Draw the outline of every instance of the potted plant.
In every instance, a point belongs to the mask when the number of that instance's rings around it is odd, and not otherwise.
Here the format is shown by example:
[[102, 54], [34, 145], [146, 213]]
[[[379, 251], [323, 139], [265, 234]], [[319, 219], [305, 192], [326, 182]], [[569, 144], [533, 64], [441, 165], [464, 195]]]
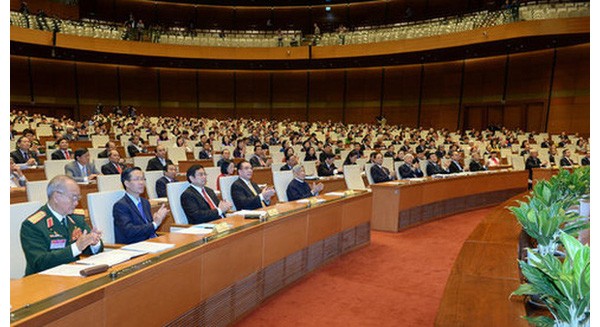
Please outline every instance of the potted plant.
[[562, 262], [557, 257], [550, 255], [543, 255], [529, 249], [528, 261], [519, 261], [520, 268], [528, 282], [520, 286], [512, 295], [537, 295], [542, 302], [547, 306], [554, 319], [545, 316], [531, 317], [523, 317], [537, 326], [553, 326], [564, 327], [589, 326], [590, 322], [590, 248], [566, 233], [561, 233], [559, 238], [565, 249], [567, 256]]

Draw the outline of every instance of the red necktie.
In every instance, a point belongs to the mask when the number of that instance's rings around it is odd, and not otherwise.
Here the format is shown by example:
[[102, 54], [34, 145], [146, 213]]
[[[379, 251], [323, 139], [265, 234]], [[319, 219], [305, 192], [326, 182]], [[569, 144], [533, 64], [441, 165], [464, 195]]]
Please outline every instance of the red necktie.
[[122, 173], [122, 169], [119, 164], [115, 164], [115, 165], [117, 169], [120, 174]]
[[64, 151], [65, 157], [67, 160], [70, 159], [70, 156], [68, 151], [66, 150]]
[[202, 188], [202, 192], [203, 196], [208, 203], [211, 209], [212, 210], [216, 209], [216, 207], [213, 202], [211, 198], [208, 195], [204, 188]]

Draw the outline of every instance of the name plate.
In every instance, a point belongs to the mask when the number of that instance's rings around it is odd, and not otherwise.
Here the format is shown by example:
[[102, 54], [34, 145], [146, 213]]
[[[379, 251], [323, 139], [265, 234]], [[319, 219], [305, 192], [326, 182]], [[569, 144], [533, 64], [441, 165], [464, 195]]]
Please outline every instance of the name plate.
[[267, 213], [269, 217], [273, 217], [274, 216], [279, 215], [279, 212], [277, 208], [273, 208], [268, 210], [267, 209]]
[[222, 222], [220, 223], [215, 225], [213, 229], [215, 231], [218, 233], [224, 232], [225, 231], [231, 228], [230, 227], [226, 222]]

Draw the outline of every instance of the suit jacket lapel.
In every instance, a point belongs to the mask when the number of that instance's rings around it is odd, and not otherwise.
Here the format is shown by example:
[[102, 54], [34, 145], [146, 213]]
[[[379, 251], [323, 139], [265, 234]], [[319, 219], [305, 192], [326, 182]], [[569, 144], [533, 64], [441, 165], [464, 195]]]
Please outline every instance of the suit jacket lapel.
[[[197, 196], [200, 199], [206, 204], [206, 206], [210, 208], [210, 205], [204, 197], [195, 187], [191, 186], [190, 186], [192, 190]], [[208, 192], [207, 193], [208, 195]]]
[[[141, 221], [145, 223], [145, 220], [139, 210], [136, 204], [132, 201], [130, 197], [126, 194], [125, 196], [130, 206], [130, 209], [135, 212], [139, 219]], [[142, 203], [142, 209], [144, 209], [143, 202]], [[141, 197], [140, 200], [141, 202]]]
[[[64, 226], [64, 222], [59, 221], [57, 217], [54, 216], [52, 212], [47, 205], [46, 205], [44, 209], [48, 216], [52, 217], [53, 223], [52, 229], [56, 232], [61, 235], [67, 239], [67, 241], [70, 241], [70, 231]], [[65, 219], [69, 219], [66, 217], [62, 218]]]

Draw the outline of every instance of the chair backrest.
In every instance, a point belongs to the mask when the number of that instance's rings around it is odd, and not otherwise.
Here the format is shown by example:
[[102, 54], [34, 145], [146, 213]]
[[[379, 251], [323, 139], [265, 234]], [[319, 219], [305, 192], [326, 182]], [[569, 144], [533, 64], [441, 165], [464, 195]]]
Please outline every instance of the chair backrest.
[[236, 175], [232, 176], [229, 176], [223, 177], [219, 179], [220, 185], [221, 197], [232, 204], [232, 211], [236, 211], [235, 205], [232, 199], [231, 192], [231, 185], [240, 177]]
[[92, 147], [95, 148], [103, 148], [105, 145], [109, 140], [109, 136], [107, 135], [92, 135], [91, 138]]
[[365, 165], [368, 161], [369, 160], [367, 156], [366, 158], [359, 158], [356, 160], [356, 164], [362, 169], [364, 169]]
[[73, 161], [73, 159], [69, 159], [71, 160], [56, 160], [48, 161], [44, 162], [44, 168], [46, 179], [49, 180], [58, 175], [64, 175], [65, 173], [65, 168], [64, 170], [65, 165]]
[[355, 189], [362, 190], [367, 189], [362, 178], [361, 173], [361, 168], [357, 165], [347, 165], [343, 167], [344, 178], [346, 185], [348, 189]]
[[384, 157], [383, 160], [382, 166], [388, 168], [389, 172], [394, 171], [394, 162], [393, 158], [389, 157]]
[[[426, 160], [421, 160], [423, 161], [419, 161], [420, 168], [424, 175], [424, 176], [428, 176], [427, 171], [427, 167], [428, 161]], [[415, 160], [417, 160], [416, 158]]]
[[95, 158], [94, 160], [93, 158], [93, 163], [96, 169], [100, 172], [103, 165], [107, 164], [109, 161], [109, 159], [107, 158]]
[[278, 162], [274, 162], [271, 164], [271, 168], [272, 172], [277, 172], [281, 170], [281, 166], [282, 167], [286, 164], [284, 163]]
[[[213, 160], [213, 164], [216, 168], [217, 166], [218, 161], [222, 159], [222, 154], [214, 154], [212, 158]], [[196, 158], [197, 158], [196, 154], [195, 157]]]
[[156, 181], [161, 178], [164, 174], [164, 172], [160, 170], [156, 171], [148, 171], [144, 173], [146, 180], [146, 191], [149, 199], [155, 199], [158, 197], [156, 191]]
[[174, 220], [175, 224], [187, 224], [189, 223], [184, 211], [181, 205], [180, 196], [190, 184], [187, 182], [174, 182], [167, 184], [167, 197], [169, 202], [169, 206]]
[[155, 135], [150, 135], [146, 138], [148, 138], [148, 144], [152, 146], [156, 146], [158, 144], [158, 140], [159, 136]]
[[502, 148], [501, 147], [500, 152], [501, 157], [505, 158], [511, 155], [512, 153], [512, 149], [510, 148]]
[[116, 202], [124, 196], [125, 192], [124, 190], [115, 190], [111, 191], [88, 193], [87, 197], [89, 214], [92, 226], [102, 232], [102, 238], [103, 242], [111, 244], [115, 243], [113, 210], [113, 207]]
[[42, 180], [38, 181], [28, 181], [26, 185], [27, 200], [30, 202], [37, 201], [42, 203], [46, 203], [48, 199], [47, 194], [47, 187], [50, 180]]
[[10, 207], [10, 279], [18, 279], [24, 276], [26, 265], [26, 259], [20, 241], [20, 230], [22, 222], [28, 217], [38, 210], [42, 206], [43, 202], [34, 201], [25, 203], [11, 204]]
[[98, 175], [97, 178], [98, 191], [101, 192], [113, 191], [120, 190], [124, 190], [123, 186], [121, 182], [121, 175], [117, 174], [112, 174], [114, 175]]
[[282, 162], [282, 161], [284, 157], [284, 153], [279, 151], [278, 151], [271, 153], [271, 157], [274, 163], [278, 163]]
[[187, 160], [186, 151], [187, 150], [183, 147], [177, 147], [169, 146], [171, 147], [167, 147], [168, 158], [176, 165], [178, 165], [178, 162]]
[[525, 164], [524, 159], [522, 156], [518, 155], [512, 155], [511, 158], [511, 162], [514, 170], [525, 170]]
[[277, 194], [278, 200], [280, 202], [288, 202], [287, 193], [287, 188], [289, 184], [293, 179], [293, 175], [292, 171], [273, 171], [273, 178], [275, 190]]
[[316, 162], [314, 161], [306, 161], [301, 164], [304, 166], [306, 175], [309, 176], [316, 176], [317, 174]]
[[148, 161], [156, 157], [152, 156], [136, 156], [134, 157], [133, 158], [133, 165], [138, 167], [142, 169], [145, 172], [148, 165]]
[[98, 158], [98, 154], [105, 150], [104, 148], [87, 148], [90, 154], [91, 161]]
[[401, 179], [400, 171], [400, 167], [404, 164], [404, 161], [394, 161], [394, 170], [396, 173], [396, 177], [397, 179]]
[[370, 185], [374, 184], [374, 181], [371, 174], [371, 167], [374, 165], [371, 163], [367, 163], [364, 168], [366, 176], [367, 176], [367, 180], [369, 184]]

